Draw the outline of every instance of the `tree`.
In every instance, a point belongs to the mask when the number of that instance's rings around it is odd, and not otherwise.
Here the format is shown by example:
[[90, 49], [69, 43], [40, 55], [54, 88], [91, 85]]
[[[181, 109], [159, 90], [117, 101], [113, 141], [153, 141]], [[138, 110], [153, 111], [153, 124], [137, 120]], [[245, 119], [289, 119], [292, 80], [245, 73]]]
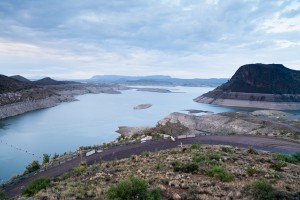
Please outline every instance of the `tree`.
[[56, 153], [55, 152], [52, 158], [54, 161], [60, 156]]
[[45, 164], [49, 162], [50, 160], [50, 155], [46, 154], [43, 154], [43, 164]]
[[27, 174], [35, 171], [39, 169], [40, 169], [40, 165], [38, 161], [37, 160], [33, 160], [35, 161], [31, 161], [33, 162], [27, 166], [26, 167], [26, 172], [25, 170], [24, 174]]

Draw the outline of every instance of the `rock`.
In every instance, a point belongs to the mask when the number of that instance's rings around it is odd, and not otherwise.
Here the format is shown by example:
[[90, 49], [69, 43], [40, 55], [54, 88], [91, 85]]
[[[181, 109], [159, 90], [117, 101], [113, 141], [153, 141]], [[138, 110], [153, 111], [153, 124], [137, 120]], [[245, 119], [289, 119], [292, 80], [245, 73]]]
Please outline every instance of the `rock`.
[[172, 195], [172, 199], [175, 200], [181, 200], [181, 196], [179, 194], [175, 193]]
[[141, 104], [136, 106], [133, 108], [136, 110], [144, 109], [147, 109], [153, 106], [151, 105], [153, 104]]

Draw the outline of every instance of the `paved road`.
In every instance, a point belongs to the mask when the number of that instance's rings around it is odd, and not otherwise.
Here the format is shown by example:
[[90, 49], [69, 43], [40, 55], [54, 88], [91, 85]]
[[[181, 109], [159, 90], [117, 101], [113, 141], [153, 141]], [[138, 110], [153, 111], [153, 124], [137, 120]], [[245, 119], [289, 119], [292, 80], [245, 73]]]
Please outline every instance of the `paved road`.
[[[200, 137], [191, 138], [179, 139], [174, 142], [170, 140], [157, 141], [153, 141], [149, 142], [117, 147], [106, 150], [100, 153], [94, 154], [88, 157], [82, 158], [87, 161], [88, 164], [92, 164], [101, 160], [108, 161], [130, 157], [130, 156], [135, 154], [139, 154], [145, 151], [149, 151], [153, 152], [155, 151], [177, 147], [182, 143], [183, 144], [201, 143], [204, 144], [218, 144], [231, 145], [244, 148], [248, 148], [250, 146], [254, 147], [255, 149], [276, 152], [291, 154], [296, 152], [300, 152], [300, 143], [293, 142], [288, 140], [282, 140], [273, 138], [252, 136], [198, 136]], [[39, 176], [43, 176], [51, 178], [61, 175], [66, 172], [71, 170], [80, 163], [80, 157], [71, 160], [66, 162], [58, 166], [56, 166], [47, 170], [8, 186], [4, 188], [5, 192], [7, 196], [12, 197], [20, 194], [22, 188], [27, 185]]]

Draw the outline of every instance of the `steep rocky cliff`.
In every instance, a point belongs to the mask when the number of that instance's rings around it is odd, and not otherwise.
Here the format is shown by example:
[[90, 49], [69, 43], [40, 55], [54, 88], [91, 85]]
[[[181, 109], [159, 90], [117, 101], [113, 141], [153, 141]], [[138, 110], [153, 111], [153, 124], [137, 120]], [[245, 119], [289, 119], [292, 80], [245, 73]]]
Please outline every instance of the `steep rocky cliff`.
[[300, 71], [292, 70], [280, 64], [249, 64], [240, 67], [230, 80], [226, 83], [207, 93], [195, 99], [196, 102], [203, 103], [207, 103], [231, 106], [254, 107], [276, 109], [288, 109], [295, 110], [300, 109]]

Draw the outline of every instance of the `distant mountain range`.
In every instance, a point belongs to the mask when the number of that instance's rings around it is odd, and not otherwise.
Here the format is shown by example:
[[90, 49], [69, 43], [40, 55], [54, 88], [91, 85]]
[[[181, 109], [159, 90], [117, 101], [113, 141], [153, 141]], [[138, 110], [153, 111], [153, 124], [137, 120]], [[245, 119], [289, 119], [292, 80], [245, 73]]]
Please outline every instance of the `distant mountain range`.
[[170, 76], [157, 75], [145, 76], [129, 76], [109, 75], [97, 75], [90, 78], [92, 79], [87, 80], [88, 82], [105, 83], [113, 83], [131, 85], [142, 85], [163, 86], [217, 86], [229, 80], [227, 78], [223, 78], [217, 79], [218, 78], [204, 79], [197, 79], [199, 78], [191, 79], [186, 79], [174, 78]]
[[229, 81], [225, 83], [213, 90], [195, 99], [195, 101], [202, 103], [220, 104], [221, 105], [249, 107], [276, 108], [275, 104], [265, 104], [268, 102], [282, 102], [283, 107], [278, 106], [278, 109], [293, 109], [295, 108], [300, 109], [300, 105], [292, 104], [296, 102], [300, 102], [300, 71], [290, 69], [280, 64], [263, 64], [259, 63], [257, 64], [249, 64], [241, 66]]

